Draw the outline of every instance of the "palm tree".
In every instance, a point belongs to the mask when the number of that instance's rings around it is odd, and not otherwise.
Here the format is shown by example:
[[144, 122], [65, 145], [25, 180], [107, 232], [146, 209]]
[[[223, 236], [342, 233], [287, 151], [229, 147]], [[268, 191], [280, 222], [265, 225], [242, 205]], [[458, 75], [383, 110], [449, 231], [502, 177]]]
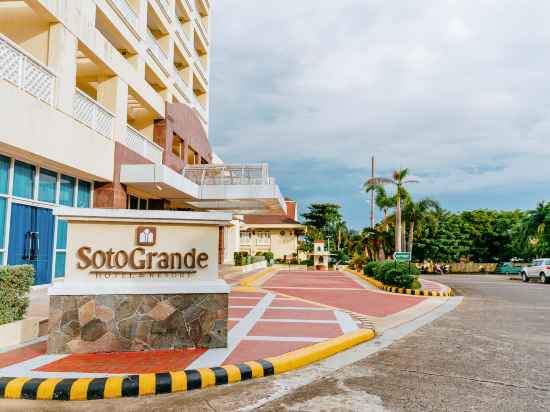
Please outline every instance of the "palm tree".
[[399, 252], [402, 251], [402, 241], [401, 237], [402, 235], [401, 212], [402, 200], [406, 199], [410, 196], [405, 188], [405, 185], [418, 182], [417, 180], [407, 179], [409, 172], [407, 168], [404, 169], [393, 171], [392, 177], [377, 177], [369, 179], [365, 182], [365, 187], [372, 185], [384, 185], [389, 184], [396, 187], [395, 203], [396, 213], [395, 236], [395, 251]]
[[440, 213], [441, 208], [438, 202], [430, 198], [425, 198], [415, 203], [412, 199], [408, 198], [403, 211], [404, 218], [409, 222], [408, 251], [412, 253], [414, 238], [415, 225], [417, 225], [424, 221], [431, 212]]
[[[395, 206], [395, 197], [388, 196], [385, 189], [382, 185], [378, 184], [374, 184], [366, 182], [364, 186], [367, 193], [374, 191], [375, 193], [375, 203], [378, 208], [383, 212], [383, 217], [382, 221], [385, 223], [387, 222], [388, 214], [388, 210]], [[386, 223], [386, 230], [388, 228]]]

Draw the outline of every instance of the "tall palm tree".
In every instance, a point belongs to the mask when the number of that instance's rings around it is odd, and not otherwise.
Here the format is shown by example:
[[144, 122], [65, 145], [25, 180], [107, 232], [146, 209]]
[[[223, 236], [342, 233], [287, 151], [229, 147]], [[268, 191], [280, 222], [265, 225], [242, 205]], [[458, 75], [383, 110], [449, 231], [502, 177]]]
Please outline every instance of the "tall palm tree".
[[[383, 185], [370, 183], [367, 181], [364, 186], [367, 193], [374, 191], [375, 193], [375, 203], [378, 208], [383, 212], [383, 217], [382, 221], [386, 223], [388, 215], [388, 210], [395, 206], [395, 198], [387, 195], [386, 191]], [[387, 229], [387, 223], [386, 225], [386, 231]]]
[[395, 235], [395, 251], [399, 252], [402, 251], [402, 230], [401, 217], [402, 200], [410, 197], [405, 187], [405, 186], [411, 183], [416, 183], [419, 181], [412, 179], [406, 179], [410, 171], [406, 168], [404, 169], [396, 170], [392, 173], [392, 177], [377, 177], [369, 179], [365, 182], [365, 188], [369, 185], [387, 185], [387, 184], [395, 186], [396, 190], [395, 201], [396, 214]]
[[403, 214], [405, 218], [409, 223], [408, 244], [408, 251], [412, 253], [414, 238], [415, 225], [418, 225], [427, 218], [428, 215], [433, 212], [438, 213], [442, 210], [438, 202], [430, 198], [425, 198], [415, 203], [412, 199], [408, 198], [405, 203]]

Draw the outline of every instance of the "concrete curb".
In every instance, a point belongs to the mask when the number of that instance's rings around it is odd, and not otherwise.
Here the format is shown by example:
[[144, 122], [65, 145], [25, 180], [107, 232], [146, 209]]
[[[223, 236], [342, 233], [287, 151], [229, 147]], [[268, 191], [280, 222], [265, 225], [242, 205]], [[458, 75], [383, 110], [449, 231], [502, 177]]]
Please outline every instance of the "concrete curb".
[[153, 373], [105, 378], [42, 378], [0, 377], [0, 398], [11, 399], [46, 400], [60, 400], [71, 401], [121, 398], [181, 392], [213, 386], [222, 385], [278, 374], [300, 368], [375, 338], [375, 331], [368, 329], [361, 329], [354, 332], [275, 357], [218, 367], [160, 373]]
[[449, 287], [447, 291], [426, 290], [412, 289], [401, 288], [393, 286], [389, 286], [384, 284], [383, 283], [365, 275], [351, 270], [349, 269], [345, 269], [347, 272], [359, 277], [370, 283], [372, 285], [378, 288], [387, 292], [410, 295], [417, 296], [444, 297], [448, 297], [455, 296], [453, 289]]
[[259, 272], [247, 277], [243, 279], [239, 282], [239, 286], [246, 287], [254, 286], [255, 283], [265, 276], [272, 272], [276, 268], [270, 267]]

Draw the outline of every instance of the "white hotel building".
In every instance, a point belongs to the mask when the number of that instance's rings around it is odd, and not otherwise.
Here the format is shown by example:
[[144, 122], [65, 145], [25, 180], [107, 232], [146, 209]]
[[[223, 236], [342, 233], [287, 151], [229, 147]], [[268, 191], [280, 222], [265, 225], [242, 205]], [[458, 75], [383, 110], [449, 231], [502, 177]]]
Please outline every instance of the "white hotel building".
[[[286, 204], [266, 165], [224, 165], [213, 152], [208, 140], [210, 49], [210, 0], [32, 0], [10, 1], [0, 0], [0, 259], [2, 264], [33, 264], [36, 269], [36, 284], [47, 284], [65, 275], [66, 225], [52, 216], [52, 209], [58, 205], [80, 207], [185, 210], [224, 210], [239, 214], [286, 214]], [[239, 248], [239, 219], [232, 228], [220, 229], [220, 263], [231, 263], [233, 251]]]

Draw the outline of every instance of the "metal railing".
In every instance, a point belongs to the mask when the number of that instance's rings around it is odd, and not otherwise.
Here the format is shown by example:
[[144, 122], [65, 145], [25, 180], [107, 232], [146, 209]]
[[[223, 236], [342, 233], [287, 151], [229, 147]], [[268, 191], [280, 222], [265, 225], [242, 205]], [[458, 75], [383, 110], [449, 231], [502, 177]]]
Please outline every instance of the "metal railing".
[[143, 157], [148, 159], [152, 161], [157, 164], [162, 164], [163, 149], [155, 143], [149, 140], [139, 132], [130, 126], [128, 124], [127, 128], [126, 145], [131, 149]]
[[128, 3], [126, 0], [110, 0], [116, 7], [131, 26], [136, 30], [138, 26], [138, 21], [139, 19], [137, 14], [134, 10]]
[[74, 118], [106, 137], [112, 138], [113, 133], [114, 115], [80, 90], [76, 89], [73, 100], [73, 114]]
[[178, 90], [183, 96], [186, 100], [188, 103], [189, 101], [189, 95], [194, 93], [191, 90], [189, 85], [181, 75], [178, 70], [174, 65], [173, 67], [173, 76], [175, 81], [175, 85]]
[[208, 117], [207, 115], [207, 111], [199, 101], [196, 95], [191, 90], [191, 95], [194, 108], [197, 112], [204, 122], [206, 122]]
[[161, 65], [167, 65], [167, 56], [164, 50], [158, 44], [156, 39], [149, 29], [147, 29], [148, 44], [148, 48], [152, 53], [154, 57], [158, 60]]
[[171, 23], [173, 16], [173, 11], [170, 6], [170, 1], [168, 0], [157, 0], [162, 10], [165, 14], [169, 21]]
[[15, 43], [1, 35], [0, 36], [0, 78], [12, 83], [23, 90], [43, 101], [49, 104], [53, 104], [54, 100], [54, 92], [56, 76], [50, 69], [19, 48]]
[[269, 168], [267, 164], [221, 165], [186, 165], [182, 173], [184, 177], [192, 181], [201, 186], [206, 185], [275, 185], [275, 180], [269, 176]]

